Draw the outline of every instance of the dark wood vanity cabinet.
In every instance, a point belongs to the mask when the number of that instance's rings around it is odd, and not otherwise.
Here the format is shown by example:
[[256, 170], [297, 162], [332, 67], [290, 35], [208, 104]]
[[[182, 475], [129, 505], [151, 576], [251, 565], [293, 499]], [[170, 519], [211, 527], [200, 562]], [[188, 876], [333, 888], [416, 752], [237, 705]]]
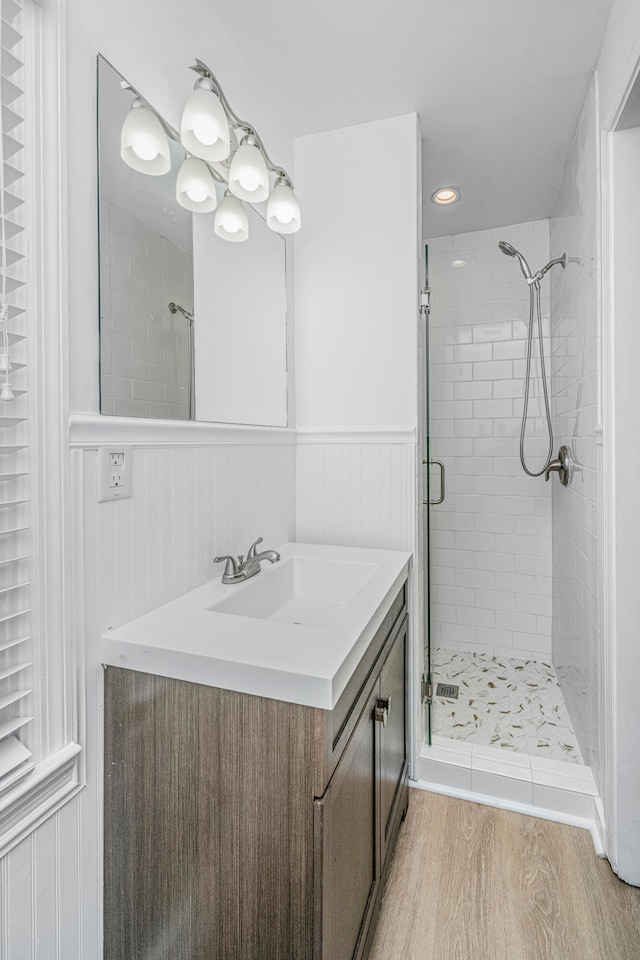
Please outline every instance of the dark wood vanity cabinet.
[[406, 681], [407, 669], [407, 626], [405, 586], [398, 595], [332, 712], [111, 667], [105, 670], [105, 960], [364, 960], [369, 950], [383, 888], [399, 827], [408, 806]]

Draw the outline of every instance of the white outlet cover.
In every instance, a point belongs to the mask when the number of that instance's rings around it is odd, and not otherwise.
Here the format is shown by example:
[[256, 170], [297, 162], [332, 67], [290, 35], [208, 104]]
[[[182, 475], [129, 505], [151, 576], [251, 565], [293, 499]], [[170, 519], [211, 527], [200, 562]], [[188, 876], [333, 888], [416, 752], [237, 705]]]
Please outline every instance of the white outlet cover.
[[[98, 502], [127, 499], [132, 497], [132, 463], [133, 455], [131, 446], [119, 445], [98, 449]], [[112, 459], [113, 454], [124, 454], [124, 466], [121, 470], [122, 476], [122, 482], [117, 486], [110, 486], [110, 479], [113, 468]]]

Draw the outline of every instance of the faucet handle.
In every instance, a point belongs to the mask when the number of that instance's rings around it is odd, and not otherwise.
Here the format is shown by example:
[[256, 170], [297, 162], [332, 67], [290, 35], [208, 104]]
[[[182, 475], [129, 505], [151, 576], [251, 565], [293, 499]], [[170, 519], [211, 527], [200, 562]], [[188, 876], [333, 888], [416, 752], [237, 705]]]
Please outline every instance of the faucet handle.
[[255, 557], [257, 552], [256, 547], [263, 542], [263, 537], [259, 537], [250, 547], [247, 554], [247, 560], [251, 560]]
[[566, 487], [571, 482], [574, 468], [573, 454], [571, 450], [568, 446], [564, 445], [560, 447], [557, 459], [550, 461], [545, 470], [545, 481], [549, 480], [551, 472], [557, 472], [561, 483]]
[[226, 564], [224, 574], [225, 577], [238, 575], [238, 561], [232, 556], [226, 555], [213, 558], [215, 564], [226, 561]]

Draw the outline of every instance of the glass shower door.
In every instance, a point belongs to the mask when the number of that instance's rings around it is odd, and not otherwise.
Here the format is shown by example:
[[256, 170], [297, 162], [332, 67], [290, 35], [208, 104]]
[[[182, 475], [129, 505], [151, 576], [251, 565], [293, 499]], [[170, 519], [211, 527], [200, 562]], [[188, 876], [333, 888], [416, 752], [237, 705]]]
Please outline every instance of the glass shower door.
[[421, 300], [421, 320], [420, 325], [422, 369], [421, 384], [422, 432], [423, 442], [422, 475], [423, 479], [422, 492], [423, 561], [424, 581], [423, 587], [424, 607], [423, 613], [424, 631], [424, 651], [423, 674], [421, 680], [421, 696], [424, 714], [424, 738], [427, 744], [432, 745], [432, 710], [433, 694], [431, 670], [431, 633], [430, 546], [430, 466], [429, 393], [429, 323], [430, 301], [428, 247], [425, 243], [424, 258], [424, 284]]

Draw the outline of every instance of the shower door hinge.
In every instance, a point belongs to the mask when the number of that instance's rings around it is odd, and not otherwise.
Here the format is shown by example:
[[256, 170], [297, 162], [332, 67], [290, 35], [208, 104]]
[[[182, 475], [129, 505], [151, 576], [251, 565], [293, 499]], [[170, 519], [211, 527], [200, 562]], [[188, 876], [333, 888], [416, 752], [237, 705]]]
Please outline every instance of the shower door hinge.
[[430, 288], [427, 286], [420, 291], [420, 312], [428, 316], [430, 311]]
[[423, 703], [431, 704], [433, 700], [433, 684], [428, 679], [428, 674], [423, 674], [421, 681], [421, 695]]

